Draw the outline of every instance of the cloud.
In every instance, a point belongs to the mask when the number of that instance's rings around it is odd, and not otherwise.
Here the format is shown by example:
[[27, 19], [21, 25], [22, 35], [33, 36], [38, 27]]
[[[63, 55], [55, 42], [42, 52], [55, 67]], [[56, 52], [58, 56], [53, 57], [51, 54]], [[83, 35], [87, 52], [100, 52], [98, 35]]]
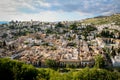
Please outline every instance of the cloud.
[[90, 17], [98, 15], [105, 15], [113, 13], [117, 13], [120, 12], [120, 1], [118, 0], [28, 0], [4, 0], [0, 2], [0, 19], [3, 20], [17, 19], [22, 20], [28, 20], [32, 19], [39, 20], [47, 21], [49, 20], [53, 21], [58, 20], [74, 20], [83, 18]]
[[61, 11], [56, 11], [58, 12], [54, 11], [45, 11], [41, 12], [32, 14], [22, 13], [19, 12], [13, 15], [11, 15], [1, 16], [1, 18], [4, 22], [6, 19], [10, 21], [12, 20], [25, 21], [30, 21], [32, 19], [33, 20], [44, 21], [48, 21], [52, 22], [57, 21], [70, 21], [83, 19], [89, 17], [90, 17], [91, 14], [76, 12], [72, 12], [72, 13]]
[[40, 1], [36, 1], [40, 6], [45, 7], [51, 7], [51, 4], [46, 2]]
[[64, 0], [64, 2], [61, 2], [61, 6], [57, 7], [60, 9], [64, 11], [72, 12], [73, 11], [77, 11], [81, 12], [90, 13], [97, 14], [98, 13], [107, 12], [111, 11], [111, 8], [113, 11], [113, 8], [116, 4], [116, 7], [119, 7], [118, 3], [120, 3], [120, 1], [116, 0], [77, 0], [73, 1], [75, 0], [71, 0], [67, 1], [69, 0]]

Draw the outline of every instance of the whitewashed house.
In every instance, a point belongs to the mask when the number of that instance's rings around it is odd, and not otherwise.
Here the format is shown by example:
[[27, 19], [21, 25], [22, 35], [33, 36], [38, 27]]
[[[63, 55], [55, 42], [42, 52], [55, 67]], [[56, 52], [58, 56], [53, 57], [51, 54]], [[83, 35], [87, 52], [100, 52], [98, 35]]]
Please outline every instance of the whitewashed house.
[[111, 58], [113, 67], [120, 67], [120, 55], [118, 55], [113, 58]]

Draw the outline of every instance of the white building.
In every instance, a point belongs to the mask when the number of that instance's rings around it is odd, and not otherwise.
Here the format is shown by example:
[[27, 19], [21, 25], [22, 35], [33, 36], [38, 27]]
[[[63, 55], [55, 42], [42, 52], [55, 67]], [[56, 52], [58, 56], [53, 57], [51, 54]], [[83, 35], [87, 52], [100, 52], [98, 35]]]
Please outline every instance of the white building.
[[120, 67], [120, 55], [118, 55], [113, 58], [111, 58], [113, 66], [114, 67]]

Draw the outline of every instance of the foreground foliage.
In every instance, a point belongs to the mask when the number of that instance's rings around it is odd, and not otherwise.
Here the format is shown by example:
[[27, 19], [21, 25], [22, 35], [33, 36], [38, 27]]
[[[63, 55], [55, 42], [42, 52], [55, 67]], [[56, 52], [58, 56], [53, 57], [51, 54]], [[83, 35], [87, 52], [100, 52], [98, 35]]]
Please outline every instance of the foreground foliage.
[[37, 69], [30, 65], [27, 65], [21, 62], [20, 62], [13, 60], [11, 60], [6, 58], [4, 59], [0, 59], [0, 80], [35, 80], [38, 74], [38, 73]]
[[[112, 72], [104, 69], [94, 68], [88, 68], [80, 69], [76, 70], [78, 69], [73, 69], [68, 72], [62, 72], [61, 73], [61, 69], [59, 69], [56, 71], [54, 69], [44, 68], [36, 68], [30, 65], [24, 64], [24, 63], [13, 60], [8, 59], [4, 58], [6, 59], [0, 59], [0, 80], [116, 80], [120, 79], [120, 73], [118, 72]], [[65, 69], [62, 69], [63, 71], [67, 71]]]

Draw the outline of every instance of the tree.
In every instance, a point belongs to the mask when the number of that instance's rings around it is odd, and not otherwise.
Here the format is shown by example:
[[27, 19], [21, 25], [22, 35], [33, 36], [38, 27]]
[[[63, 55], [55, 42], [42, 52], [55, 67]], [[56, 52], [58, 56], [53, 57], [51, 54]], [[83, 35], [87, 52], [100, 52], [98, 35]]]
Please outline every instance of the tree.
[[105, 66], [104, 57], [103, 59], [102, 55], [99, 54], [95, 56], [95, 67], [98, 68], [104, 68]]
[[77, 26], [75, 22], [74, 24], [70, 25], [70, 29], [74, 30], [77, 29]]
[[56, 68], [57, 66], [57, 62], [55, 60], [47, 59], [45, 62], [48, 67], [52, 68]]
[[0, 80], [36, 80], [37, 75], [38, 77], [38, 72], [36, 68], [31, 65], [28, 65], [21, 62], [15, 60], [11, 60], [7, 58], [1, 58], [0, 61]]
[[6, 46], [7, 45], [5, 39], [3, 42], [3, 46]]
[[5, 33], [0, 37], [5, 38], [9, 35], [6, 33]]
[[65, 27], [64, 24], [63, 24], [60, 22], [59, 21], [57, 25], [56, 23], [56, 28], [59, 27]]

